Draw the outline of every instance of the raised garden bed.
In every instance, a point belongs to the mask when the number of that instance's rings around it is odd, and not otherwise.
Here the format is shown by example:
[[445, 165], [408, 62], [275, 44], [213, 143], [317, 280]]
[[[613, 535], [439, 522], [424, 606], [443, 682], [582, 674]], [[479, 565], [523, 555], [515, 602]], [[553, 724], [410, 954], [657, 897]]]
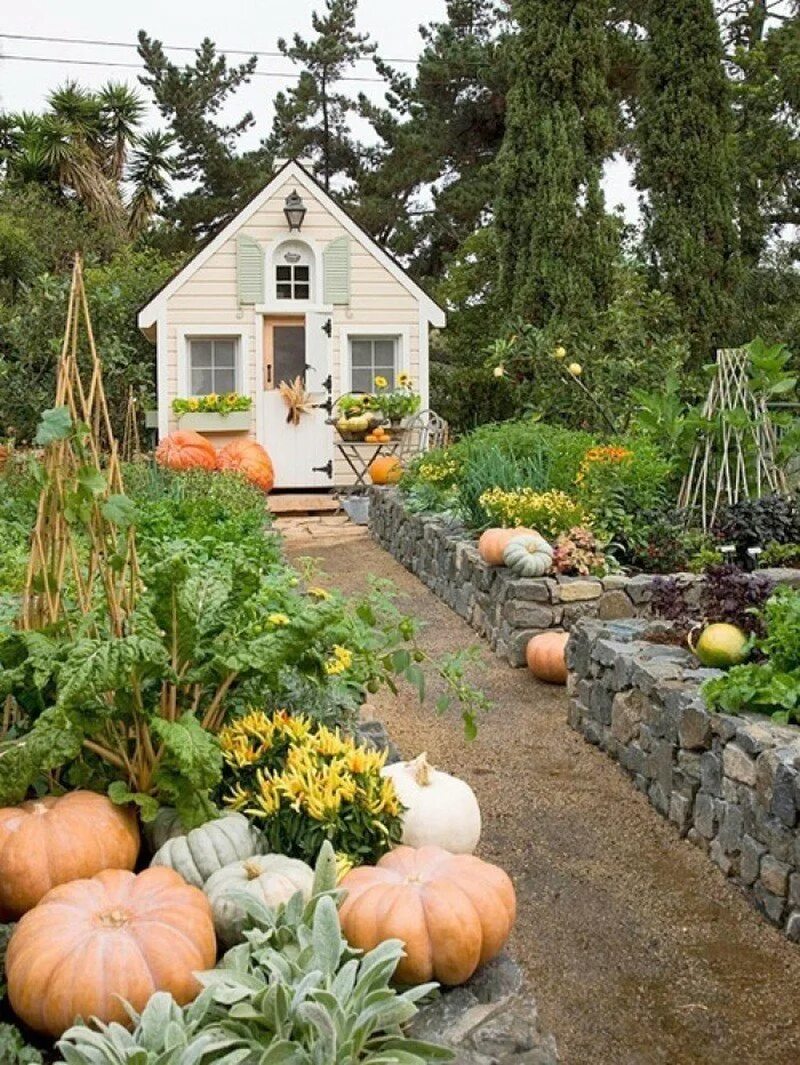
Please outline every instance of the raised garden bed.
[[574, 629], [567, 648], [570, 725], [618, 761], [653, 805], [739, 885], [764, 915], [794, 941], [800, 941], [800, 726], [781, 726], [760, 715], [727, 716], [708, 712], [699, 691], [703, 682], [721, 671], [700, 668], [690, 652], [660, 641], [666, 629], [664, 623], [637, 619], [607, 622], [585, 619]]
[[[404, 507], [402, 494], [395, 488], [372, 487], [370, 498], [369, 527], [377, 542], [474, 628], [500, 656], [516, 667], [525, 665], [525, 649], [531, 637], [552, 629], [569, 631], [582, 618], [610, 620], [647, 616], [656, 576], [644, 574], [629, 576], [615, 574], [604, 578], [552, 576], [536, 578], [515, 578], [506, 567], [491, 567], [480, 558], [475, 541], [464, 528], [435, 515], [411, 513]], [[764, 570], [776, 583], [800, 585], [800, 570]], [[683, 573], [690, 601], [699, 595], [703, 577]]]

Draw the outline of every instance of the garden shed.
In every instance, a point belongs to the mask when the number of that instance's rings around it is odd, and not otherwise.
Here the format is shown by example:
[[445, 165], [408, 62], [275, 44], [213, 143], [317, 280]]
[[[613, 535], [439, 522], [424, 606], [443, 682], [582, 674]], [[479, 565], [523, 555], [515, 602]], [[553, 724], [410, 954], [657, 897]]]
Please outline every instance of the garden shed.
[[[429, 330], [445, 326], [445, 313], [424, 291], [332, 198], [301, 163], [293, 159], [281, 167], [264, 188], [139, 311], [138, 326], [157, 349], [157, 424], [160, 437], [179, 427], [196, 429], [219, 446], [238, 435], [253, 438], [265, 447], [273, 460], [277, 488], [320, 488], [349, 483], [349, 469], [336, 453], [333, 426], [328, 423], [336, 397], [351, 391], [371, 391], [376, 375], [387, 379], [391, 388], [402, 373], [409, 374], [426, 408], [428, 403]], [[175, 400], [239, 393], [247, 409], [226, 414], [174, 412]], [[294, 420], [279, 385], [302, 378], [310, 402]]]

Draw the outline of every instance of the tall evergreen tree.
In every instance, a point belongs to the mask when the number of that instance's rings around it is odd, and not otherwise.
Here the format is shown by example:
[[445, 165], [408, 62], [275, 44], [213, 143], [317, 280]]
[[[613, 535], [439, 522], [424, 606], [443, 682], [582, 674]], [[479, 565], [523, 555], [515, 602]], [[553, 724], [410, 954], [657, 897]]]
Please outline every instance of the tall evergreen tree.
[[269, 150], [277, 155], [308, 158], [325, 188], [329, 191], [335, 178], [342, 177], [351, 182], [357, 180], [361, 166], [361, 150], [351, 131], [350, 120], [359, 107], [357, 100], [338, 90], [336, 86], [357, 61], [372, 56], [376, 49], [367, 36], [356, 32], [356, 0], [325, 0], [325, 14], [312, 14], [312, 24], [316, 37], [307, 41], [295, 33], [292, 44], [280, 38], [277, 45], [282, 54], [303, 68], [295, 87], [276, 95], [273, 131], [268, 143]]
[[506, 119], [506, 131], [500, 156], [496, 219], [499, 245], [501, 300], [508, 311], [542, 327], [553, 320], [569, 322], [572, 327], [591, 321], [593, 315], [607, 305], [615, 250], [616, 222], [606, 214], [601, 182], [604, 162], [614, 149], [617, 132], [616, 100], [609, 86], [610, 55], [606, 23], [607, 3], [594, 0], [513, 0], [512, 11], [520, 30], [510, 45], [511, 79]]
[[256, 66], [256, 56], [237, 66], [229, 66], [225, 56], [218, 54], [213, 42], [206, 38], [197, 50], [194, 63], [179, 67], [169, 60], [161, 43], [140, 30], [138, 50], [147, 71], [139, 80], [153, 92], [157, 107], [166, 121], [177, 150], [174, 162], [176, 179], [193, 183], [190, 191], [179, 198], [167, 200], [164, 216], [177, 228], [178, 243], [187, 248], [236, 214], [269, 175], [271, 159], [264, 149], [239, 153], [238, 140], [255, 122], [250, 111], [233, 121], [223, 122], [218, 119], [238, 87], [248, 82]]
[[740, 278], [735, 141], [730, 87], [725, 74], [723, 46], [712, 0], [651, 0], [646, 19], [648, 36], [642, 67], [636, 119], [637, 162], [635, 182], [644, 195], [645, 247], [656, 280], [676, 301], [691, 335], [697, 361], [708, 358], [714, 348], [745, 340], [736, 330], [736, 301]]

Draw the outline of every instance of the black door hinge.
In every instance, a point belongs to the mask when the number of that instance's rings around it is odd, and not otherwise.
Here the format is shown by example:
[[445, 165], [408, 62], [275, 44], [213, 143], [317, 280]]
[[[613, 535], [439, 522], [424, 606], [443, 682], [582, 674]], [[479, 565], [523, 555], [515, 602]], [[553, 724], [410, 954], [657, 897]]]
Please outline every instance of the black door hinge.
[[312, 467], [312, 472], [320, 472], [325, 474], [329, 479], [333, 479], [333, 462], [329, 459], [325, 465], [317, 467]]
[[322, 331], [326, 333], [329, 338], [332, 336], [332, 321], [329, 317], [321, 327]]

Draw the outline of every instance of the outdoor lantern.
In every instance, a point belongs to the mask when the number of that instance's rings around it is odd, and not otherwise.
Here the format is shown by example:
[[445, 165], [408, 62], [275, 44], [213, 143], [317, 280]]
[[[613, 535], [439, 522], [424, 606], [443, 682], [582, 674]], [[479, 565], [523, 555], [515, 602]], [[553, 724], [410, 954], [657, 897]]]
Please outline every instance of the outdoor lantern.
[[291, 194], [285, 200], [284, 212], [289, 226], [290, 231], [299, 230], [301, 229], [307, 209], [302, 199], [294, 189]]

